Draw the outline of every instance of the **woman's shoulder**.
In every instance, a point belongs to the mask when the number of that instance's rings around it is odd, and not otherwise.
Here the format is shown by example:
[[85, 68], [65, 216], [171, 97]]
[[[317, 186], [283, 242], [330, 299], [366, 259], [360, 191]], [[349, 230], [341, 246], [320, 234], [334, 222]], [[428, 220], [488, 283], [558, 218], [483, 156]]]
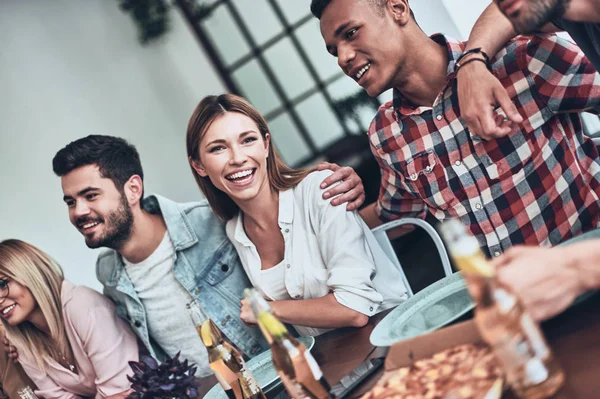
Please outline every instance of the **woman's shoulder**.
[[101, 307], [111, 307], [112, 303], [109, 299], [97, 291], [89, 287], [81, 285], [74, 285], [68, 281], [63, 281], [62, 296], [63, 308], [69, 313], [81, 313], [88, 312], [94, 308]]
[[294, 188], [294, 192], [296, 195], [310, 196], [316, 198], [322, 198], [322, 194], [325, 190], [320, 187], [321, 183], [329, 176], [333, 173], [331, 170], [325, 170], [321, 171], [315, 170], [306, 175], [306, 177]]

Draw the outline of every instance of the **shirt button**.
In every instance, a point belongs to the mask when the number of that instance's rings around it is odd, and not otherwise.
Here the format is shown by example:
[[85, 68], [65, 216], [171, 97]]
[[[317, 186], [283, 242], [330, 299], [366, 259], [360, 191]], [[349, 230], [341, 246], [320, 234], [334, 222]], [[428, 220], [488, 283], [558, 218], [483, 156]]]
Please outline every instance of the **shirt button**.
[[416, 181], [418, 179], [418, 175], [415, 173], [414, 173], [410, 175], [410, 179], [413, 181]]
[[432, 169], [431, 165], [429, 165], [425, 168], [425, 172], [428, 173], [429, 173], [433, 170]]
[[436, 118], [438, 121], [442, 120], [443, 116], [442, 118], [442, 115], [437, 115]]
[[292, 267], [290, 266], [292, 265], [288, 264], [286, 266], [288, 269]]
[[287, 233], [289, 233], [289, 228], [286, 228], [285, 231]]
[[462, 165], [461, 164], [461, 162], [462, 161], [459, 160], [455, 161], [455, 165], [458, 166]]
[[369, 310], [372, 311], [373, 311], [373, 307], [370, 307]]
[[496, 251], [495, 253], [494, 251], [494, 256], [497, 257], [501, 255], [502, 254], [498, 251]]
[[482, 207], [481, 203], [477, 203], [475, 206], [475, 208], [479, 210], [483, 208]]
[[300, 297], [300, 295], [298, 295], [294, 296], [295, 299], [299, 299]]
[[227, 272], [229, 270], [229, 266], [227, 264], [223, 264], [221, 265], [221, 269], [223, 272]]
[[142, 325], [142, 324], [139, 320], [135, 320], [134, 325], [136, 328], [140, 328]]

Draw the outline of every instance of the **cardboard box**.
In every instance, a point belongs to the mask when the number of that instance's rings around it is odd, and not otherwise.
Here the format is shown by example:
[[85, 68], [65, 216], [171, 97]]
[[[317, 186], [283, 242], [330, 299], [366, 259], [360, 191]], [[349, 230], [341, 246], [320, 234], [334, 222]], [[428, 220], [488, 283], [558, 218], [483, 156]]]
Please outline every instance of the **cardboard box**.
[[[379, 385], [393, 375], [395, 370], [404, 367], [410, 366], [413, 362], [421, 359], [430, 357], [437, 353], [454, 346], [472, 343], [484, 343], [473, 320], [458, 324], [454, 325], [423, 335], [396, 343], [390, 347], [385, 363], [385, 372], [381, 379], [376, 385]], [[497, 381], [486, 392], [481, 394], [481, 399], [499, 399], [502, 395], [504, 388], [501, 381]], [[448, 397], [454, 397], [452, 394]]]
[[385, 362], [385, 370], [388, 371], [411, 365], [411, 353], [414, 360], [417, 360], [431, 356], [439, 352], [454, 346], [471, 343], [480, 343], [482, 340], [473, 320], [471, 320], [454, 325], [423, 335], [399, 342], [391, 346]]

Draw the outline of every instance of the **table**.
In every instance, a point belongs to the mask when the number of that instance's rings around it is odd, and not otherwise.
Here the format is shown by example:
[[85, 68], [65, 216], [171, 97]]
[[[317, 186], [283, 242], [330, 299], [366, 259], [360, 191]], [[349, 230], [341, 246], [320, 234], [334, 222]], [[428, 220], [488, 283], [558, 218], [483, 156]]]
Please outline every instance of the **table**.
[[[542, 326], [550, 345], [567, 375], [565, 387], [554, 397], [558, 399], [588, 399], [600, 397], [600, 294], [596, 294], [584, 302], [572, 307], [562, 314], [546, 322]], [[369, 335], [378, 322], [382, 319], [384, 315], [376, 315], [364, 328], [346, 328], [333, 331], [316, 338], [316, 344], [312, 352], [321, 367], [326, 378], [332, 386], [361, 363], [369, 358], [377, 355], [376, 348], [369, 343]], [[355, 398], [359, 397], [374, 385], [384, 372], [380, 370], [356, 389], [349, 397]], [[517, 399], [512, 393], [506, 393], [504, 399]]]

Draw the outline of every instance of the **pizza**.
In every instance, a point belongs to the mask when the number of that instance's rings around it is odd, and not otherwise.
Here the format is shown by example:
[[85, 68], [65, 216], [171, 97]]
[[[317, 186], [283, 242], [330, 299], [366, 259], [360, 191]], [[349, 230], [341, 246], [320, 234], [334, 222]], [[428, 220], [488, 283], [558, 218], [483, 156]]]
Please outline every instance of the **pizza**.
[[[485, 399], [491, 390], [501, 392], [502, 371], [495, 357], [488, 346], [474, 344], [465, 344], [456, 346], [435, 354], [433, 356], [415, 361], [409, 366], [390, 372], [373, 388], [361, 399]], [[495, 397], [500, 397], [497, 393]]]

